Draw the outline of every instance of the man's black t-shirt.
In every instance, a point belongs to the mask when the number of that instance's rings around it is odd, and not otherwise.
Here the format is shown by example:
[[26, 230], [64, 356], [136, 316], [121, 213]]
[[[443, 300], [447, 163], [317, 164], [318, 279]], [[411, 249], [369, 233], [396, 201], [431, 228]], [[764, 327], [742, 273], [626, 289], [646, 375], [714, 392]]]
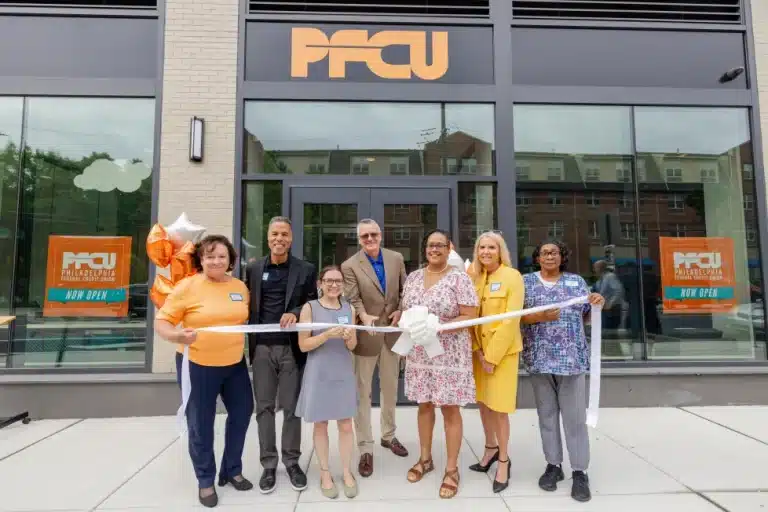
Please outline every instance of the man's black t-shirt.
[[[259, 318], [259, 324], [279, 323], [282, 316], [285, 312], [286, 293], [289, 270], [289, 258], [285, 263], [275, 264], [269, 259], [264, 268], [262, 276], [253, 276], [261, 279], [261, 296]], [[289, 335], [285, 333], [266, 333], [258, 335], [258, 343], [269, 345], [281, 344], [288, 345], [290, 341]]]

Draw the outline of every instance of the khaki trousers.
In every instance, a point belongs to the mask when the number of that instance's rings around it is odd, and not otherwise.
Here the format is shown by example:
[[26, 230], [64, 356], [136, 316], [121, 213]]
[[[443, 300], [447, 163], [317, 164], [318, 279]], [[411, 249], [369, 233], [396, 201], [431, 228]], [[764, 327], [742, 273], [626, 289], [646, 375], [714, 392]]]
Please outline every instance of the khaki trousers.
[[398, 391], [398, 382], [400, 370], [400, 356], [393, 352], [383, 343], [380, 355], [367, 357], [356, 355], [354, 362], [359, 402], [355, 423], [358, 446], [361, 454], [372, 454], [374, 442], [371, 421], [371, 399], [373, 374], [377, 364], [379, 365], [381, 438], [385, 441], [390, 441], [394, 438], [396, 429], [395, 418], [395, 413]]

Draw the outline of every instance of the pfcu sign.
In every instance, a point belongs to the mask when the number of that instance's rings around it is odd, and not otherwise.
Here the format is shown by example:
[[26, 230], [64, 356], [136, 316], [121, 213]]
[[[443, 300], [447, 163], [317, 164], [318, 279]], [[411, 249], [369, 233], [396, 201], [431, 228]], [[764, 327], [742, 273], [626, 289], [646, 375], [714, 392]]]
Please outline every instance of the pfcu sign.
[[[347, 62], [364, 62], [371, 72], [382, 79], [411, 79], [415, 76], [422, 80], [437, 80], [445, 75], [449, 67], [448, 44], [448, 33], [443, 31], [431, 31], [431, 59], [427, 49], [427, 31], [409, 31], [391, 30], [379, 31], [369, 37], [368, 30], [354, 29], [345, 29], [336, 31], [329, 37], [322, 31], [316, 28], [297, 27], [292, 29], [291, 64], [291, 77], [296, 78], [307, 78], [309, 74], [309, 64], [328, 59], [329, 79], [346, 79]], [[390, 64], [383, 59], [383, 49], [392, 46], [405, 46], [409, 48], [410, 59], [408, 64]]]
[[81, 270], [82, 266], [84, 265], [93, 270], [112, 270], [116, 268], [117, 260], [117, 253], [88, 253], [82, 252], [78, 253], [68, 252], [63, 252], [62, 261], [62, 268], [66, 270], [74, 265], [75, 270]]
[[677, 268], [683, 266], [687, 269], [691, 269], [693, 265], [700, 269], [718, 269], [722, 268], [722, 257], [720, 252], [705, 252], [701, 253], [693, 252], [684, 253], [680, 252], [673, 252], [674, 266]]

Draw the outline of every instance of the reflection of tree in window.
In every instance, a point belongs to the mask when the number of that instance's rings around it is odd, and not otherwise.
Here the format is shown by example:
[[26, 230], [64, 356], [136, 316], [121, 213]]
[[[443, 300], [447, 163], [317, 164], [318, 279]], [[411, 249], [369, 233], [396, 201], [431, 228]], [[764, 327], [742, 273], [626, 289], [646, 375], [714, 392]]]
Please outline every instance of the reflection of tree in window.
[[[117, 189], [107, 192], [82, 189], [74, 185], [74, 179], [96, 160], [104, 159], [112, 161], [112, 157], [106, 153], [93, 153], [89, 156], [78, 159], [67, 158], [54, 151], [43, 151], [28, 147], [23, 154], [23, 182], [21, 218], [20, 226], [16, 296], [17, 307], [30, 307], [41, 308], [45, 291], [45, 272], [33, 272], [33, 269], [44, 269], [47, 256], [47, 238], [49, 234], [78, 235], [111, 235], [132, 236], [131, 283], [148, 283], [148, 265], [146, 257], [138, 256], [142, 248], [140, 241], [145, 239], [149, 231], [152, 179], [143, 180], [138, 190], [128, 194]], [[12, 180], [8, 187], [16, 188], [16, 182]], [[131, 159], [130, 163], [138, 163], [138, 159]], [[15, 151], [14, 147], [5, 151]]]

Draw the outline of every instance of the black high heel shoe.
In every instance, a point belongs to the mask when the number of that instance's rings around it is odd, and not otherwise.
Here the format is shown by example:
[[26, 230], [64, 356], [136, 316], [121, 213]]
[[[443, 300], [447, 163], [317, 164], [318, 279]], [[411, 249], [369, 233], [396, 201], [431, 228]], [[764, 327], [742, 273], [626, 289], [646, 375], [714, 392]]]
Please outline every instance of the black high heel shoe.
[[[507, 465], [507, 477], [505, 482], [498, 482], [495, 477], [493, 482], [492, 487], [494, 493], [498, 493], [504, 490], [508, 487], [510, 478], [511, 468], [511, 464], [510, 459], [503, 461], [499, 459], [498, 461], [500, 467], [503, 463]], [[498, 467], [497, 472], [498, 474]]]
[[495, 449], [496, 453], [491, 457], [486, 465], [482, 465], [480, 461], [468, 467], [471, 470], [477, 472], [487, 473], [493, 464], [498, 461], [499, 451], [499, 446], [493, 447], [485, 446], [485, 450]]

